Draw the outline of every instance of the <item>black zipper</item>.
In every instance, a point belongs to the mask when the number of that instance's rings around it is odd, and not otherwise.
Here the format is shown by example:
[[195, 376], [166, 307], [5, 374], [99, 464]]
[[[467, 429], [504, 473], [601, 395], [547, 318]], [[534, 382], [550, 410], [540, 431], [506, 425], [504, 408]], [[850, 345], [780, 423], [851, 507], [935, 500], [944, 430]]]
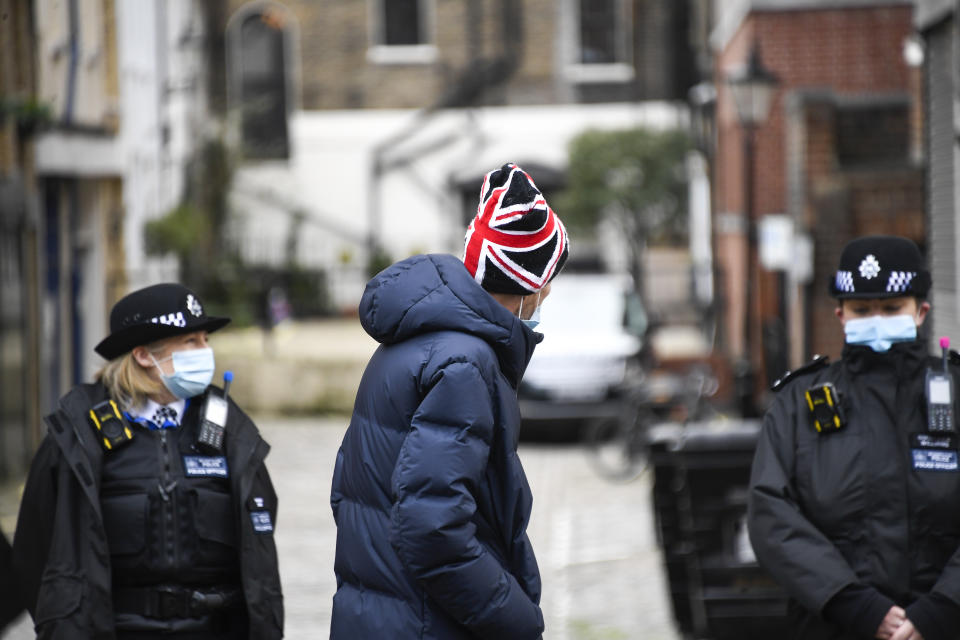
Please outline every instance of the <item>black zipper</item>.
[[171, 460], [166, 430], [160, 428], [159, 433], [160, 441], [159, 452], [161, 468], [161, 478], [158, 484], [158, 489], [161, 499], [161, 535], [162, 553], [166, 566], [175, 567], [178, 555], [176, 520], [176, 480], [172, 478], [171, 467]]

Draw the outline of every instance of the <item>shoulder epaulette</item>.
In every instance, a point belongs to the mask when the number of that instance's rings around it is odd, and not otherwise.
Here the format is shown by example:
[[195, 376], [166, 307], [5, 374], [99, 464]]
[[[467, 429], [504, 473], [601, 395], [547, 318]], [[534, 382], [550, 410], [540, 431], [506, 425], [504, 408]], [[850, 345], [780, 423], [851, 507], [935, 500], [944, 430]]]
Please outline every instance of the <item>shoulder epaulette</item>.
[[788, 371], [775, 381], [771, 387], [771, 391], [779, 391], [791, 380], [801, 375], [821, 369], [829, 364], [829, 357], [825, 355], [815, 355], [813, 360], [797, 369], [792, 371]]

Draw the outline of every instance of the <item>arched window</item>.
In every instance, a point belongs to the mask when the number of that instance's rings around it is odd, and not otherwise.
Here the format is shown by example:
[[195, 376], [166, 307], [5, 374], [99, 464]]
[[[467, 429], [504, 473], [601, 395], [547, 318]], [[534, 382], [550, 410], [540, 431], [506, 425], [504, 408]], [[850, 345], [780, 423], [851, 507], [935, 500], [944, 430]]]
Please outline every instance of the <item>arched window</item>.
[[230, 43], [230, 57], [231, 109], [237, 113], [243, 154], [247, 159], [283, 159], [289, 157], [289, 145], [287, 117], [290, 110], [291, 28], [289, 12], [274, 4], [263, 4], [241, 11], [232, 18], [228, 28]]

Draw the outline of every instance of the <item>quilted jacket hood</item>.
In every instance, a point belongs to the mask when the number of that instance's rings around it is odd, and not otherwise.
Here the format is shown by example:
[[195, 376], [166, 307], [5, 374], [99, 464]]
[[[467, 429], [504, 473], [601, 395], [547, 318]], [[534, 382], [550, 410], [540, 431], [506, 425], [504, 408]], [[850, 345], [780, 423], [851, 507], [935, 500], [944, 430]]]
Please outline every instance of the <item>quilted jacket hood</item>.
[[393, 344], [420, 334], [448, 330], [458, 331], [482, 338], [494, 349], [503, 373], [516, 387], [537, 345], [544, 335], [532, 331], [477, 284], [461, 261], [451, 254], [414, 255], [389, 267], [373, 278], [367, 285], [359, 307], [360, 321], [367, 333], [381, 344]]

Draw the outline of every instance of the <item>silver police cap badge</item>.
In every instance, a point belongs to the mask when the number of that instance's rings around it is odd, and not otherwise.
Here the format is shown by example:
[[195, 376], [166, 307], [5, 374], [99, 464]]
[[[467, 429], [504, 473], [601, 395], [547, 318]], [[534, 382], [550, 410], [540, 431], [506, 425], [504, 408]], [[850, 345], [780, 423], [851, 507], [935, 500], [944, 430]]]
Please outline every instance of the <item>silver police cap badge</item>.
[[869, 280], [875, 277], [880, 273], [881, 267], [876, 257], [872, 254], [868, 254], [859, 265], [859, 271], [861, 276], [865, 279]]
[[200, 317], [203, 312], [202, 307], [200, 303], [192, 294], [187, 294], [186, 304], [187, 308], [192, 315], [196, 317]]

